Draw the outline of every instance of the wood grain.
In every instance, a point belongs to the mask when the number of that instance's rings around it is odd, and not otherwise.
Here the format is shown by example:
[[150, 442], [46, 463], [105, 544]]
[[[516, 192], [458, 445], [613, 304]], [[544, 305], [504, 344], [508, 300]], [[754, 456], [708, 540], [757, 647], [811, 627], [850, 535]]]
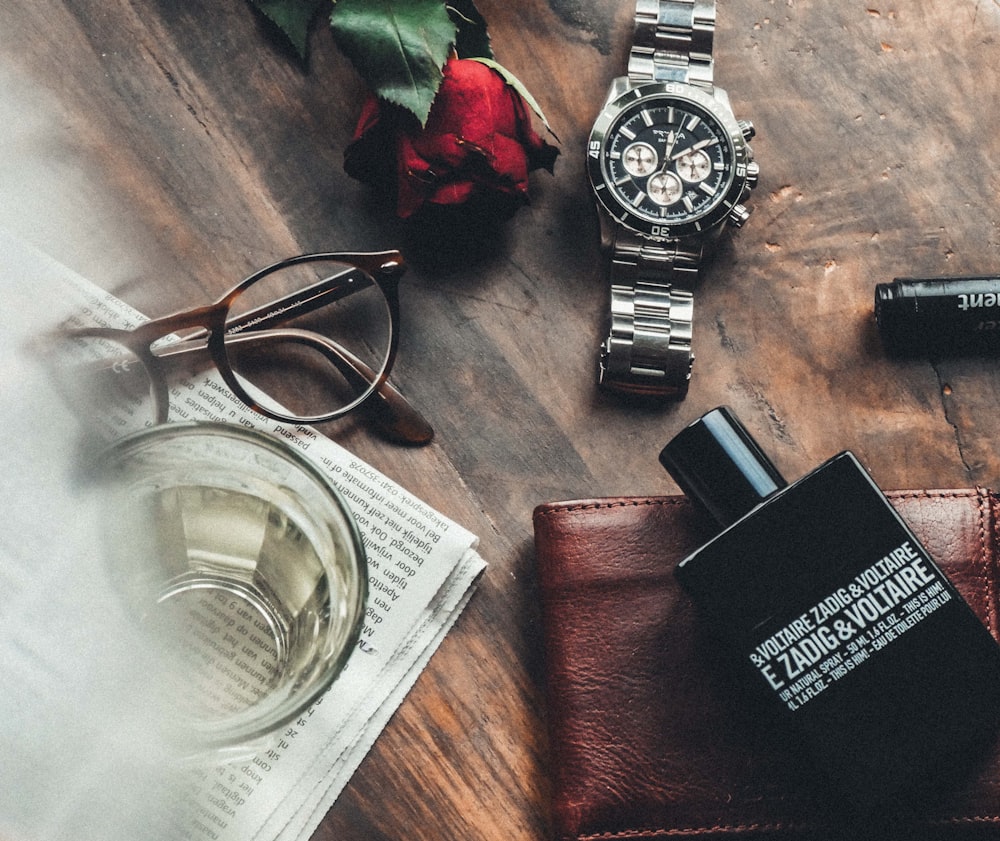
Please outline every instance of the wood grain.
[[1000, 376], [994, 359], [890, 360], [880, 346], [872, 320], [873, 285], [900, 275], [983, 273], [1000, 269], [997, 197], [1000, 7], [986, 0], [914, 0], [900, 5], [812, 0], [720, 0], [715, 76], [759, 133], [753, 144], [762, 172], [752, 216], [707, 269], [696, 298], [695, 379], [683, 404], [634, 406], [595, 392], [594, 374], [607, 288], [582, 158], [586, 137], [609, 81], [623, 69], [632, 4], [607, 0], [479, 0], [498, 58], [534, 92], [561, 142], [555, 174], [533, 174], [531, 204], [502, 226], [441, 243], [403, 225], [341, 168], [364, 88], [325, 30], [314, 33], [308, 70], [293, 62], [243, 0], [183, 4], [168, 0], [13, 0], [0, 6], [0, 66], [52, 163], [41, 201], [17, 184], [22, 206], [48, 208], [60, 224], [40, 212], [4, 214], [56, 256], [154, 315], [228, 286], [252, 268], [297, 250], [403, 247], [413, 264], [404, 292], [404, 333], [395, 380], [436, 425], [437, 443], [417, 452], [385, 446], [350, 419], [327, 432], [478, 535], [490, 566], [480, 590], [317, 833], [316, 840], [538, 841], [546, 836], [548, 791], [544, 690], [530, 514], [541, 501], [590, 496], [676, 492], [655, 459], [660, 448], [681, 426], [721, 402], [733, 406], [790, 479], [844, 448], [854, 450], [884, 488], [1000, 486]]

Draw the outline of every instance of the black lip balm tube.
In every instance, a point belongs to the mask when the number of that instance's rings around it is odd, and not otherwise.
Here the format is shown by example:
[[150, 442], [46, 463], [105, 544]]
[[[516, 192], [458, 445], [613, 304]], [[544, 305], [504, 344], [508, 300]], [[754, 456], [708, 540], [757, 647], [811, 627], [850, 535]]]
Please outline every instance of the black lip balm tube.
[[852, 454], [841, 452], [798, 481], [788, 485], [734, 415], [723, 406], [708, 413], [670, 440], [659, 460], [689, 497], [718, 520], [722, 533], [679, 563], [675, 573], [716, 635], [727, 645], [750, 691], [764, 698], [777, 725], [792, 728], [793, 741], [804, 749], [817, 772], [816, 783], [850, 814], [866, 814], [933, 780], [953, 780], [970, 760], [992, 744], [1000, 711], [1000, 647]]
[[974, 277], [896, 278], [890, 283], [876, 284], [874, 307], [876, 322], [884, 344], [891, 353], [902, 355], [980, 353], [987, 354], [1000, 353], [1000, 276], [978, 276]]

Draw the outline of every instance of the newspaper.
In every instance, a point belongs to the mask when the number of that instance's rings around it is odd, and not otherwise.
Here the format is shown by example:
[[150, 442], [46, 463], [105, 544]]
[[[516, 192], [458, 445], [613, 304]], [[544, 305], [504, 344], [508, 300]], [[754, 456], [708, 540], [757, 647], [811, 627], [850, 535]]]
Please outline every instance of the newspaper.
[[[274, 422], [247, 409], [232, 396], [216, 372], [171, 385], [171, 418], [238, 423], [279, 437], [325, 470], [347, 499], [361, 530], [369, 561], [369, 603], [357, 648], [331, 689], [298, 719], [272, 736], [254, 755], [214, 767], [186, 771], [184, 797], [157, 806], [169, 812], [171, 837], [234, 841], [308, 838], [329, 809], [472, 595], [485, 563], [476, 550], [477, 538], [460, 525], [441, 515], [379, 471], [313, 429]], [[55, 304], [89, 324], [131, 326], [145, 319], [121, 301], [0, 230], [0, 286], [5, 294], [2, 372], [37, 377], [12, 337], [37, 330], [26, 311], [40, 307], [51, 321]], [[0, 543], [0, 585], [13, 582], [0, 596], [0, 617], [16, 615], [19, 604], [31, 603], [31, 584], [39, 580], [37, 569], [23, 574], [45, 555], [65, 554], [65, 546], [89, 536], [66, 535], [57, 551], [43, 544], [57, 541], [59, 534], [42, 536], [42, 545]], [[38, 473], [38, 459], [59, 460], [58, 423], [39, 446], [6, 453], [0, 465], [0, 484], [7, 506], [19, 497], [37, 503], [23, 488], [26, 473]], [[30, 438], [43, 434], [26, 419], [25, 397], [0, 380], [0, 422]], [[32, 628], [23, 625], [0, 638], [0, 658], [22, 657], [31, 646]], [[13, 825], [30, 841], [31, 817], [5, 815], [24, 809], [8, 791], [9, 803], [0, 798], [0, 837]], [[113, 416], [103, 429], [107, 435], [118, 435], [145, 423], [145, 416]], [[8, 727], [0, 730], [0, 751], [29, 757], [31, 752]], [[20, 511], [27, 530], [38, 508]], [[65, 827], [65, 836], [81, 837], [79, 824]], [[60, 827], [44, 827], [48, 838], [61, 838]], [[93, 837], [114, 838], [106, 828]]]

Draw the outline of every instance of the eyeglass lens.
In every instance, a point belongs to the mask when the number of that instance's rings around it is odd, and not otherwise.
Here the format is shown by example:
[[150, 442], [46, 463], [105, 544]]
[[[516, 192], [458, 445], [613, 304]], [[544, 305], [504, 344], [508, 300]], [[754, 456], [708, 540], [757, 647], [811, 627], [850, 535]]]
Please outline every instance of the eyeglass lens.
[[295, 419], [331, 415], [342, 412], [359, 402], [370, 392], [390, 360], [391, 324], [389, 304], [379, 286], [364, 272], [348, 264], [325, 260], [281, 266], [247, 286], [231, 303], [225, 337], [226, 357], [233, 374], [250, 399], [266, 411]]

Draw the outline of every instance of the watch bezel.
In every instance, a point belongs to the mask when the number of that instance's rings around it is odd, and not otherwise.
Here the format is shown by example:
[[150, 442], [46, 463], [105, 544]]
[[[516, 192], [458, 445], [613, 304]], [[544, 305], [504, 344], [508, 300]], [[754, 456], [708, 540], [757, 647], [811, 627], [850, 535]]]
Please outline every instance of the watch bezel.
[[[725, 223], [734, 208], [744, 196], [748, 181], [747, 166], [751, 160], [750, 150], [739, 125], [729, 109], [722, 106], [712, 91], [679, 82], [651, 82], [632, 87], [610, 100], [599, 114], [591, 131], [588, 142], [587, 168], [592, 187], [600, 205], [617, 222], [646, 238], [658, 241], [701, 235]], [[732, 152], [732, 179], [722, 198], [702, 216], [676, 223], [647, 219], [639, 215], [608, 186], [604, 165], [606, 143], [611, 129], [624, 110], [631, 108], [640, 100], [675, 100], [680, 104], [693, 105], [709, 113], [723, 129]]]

